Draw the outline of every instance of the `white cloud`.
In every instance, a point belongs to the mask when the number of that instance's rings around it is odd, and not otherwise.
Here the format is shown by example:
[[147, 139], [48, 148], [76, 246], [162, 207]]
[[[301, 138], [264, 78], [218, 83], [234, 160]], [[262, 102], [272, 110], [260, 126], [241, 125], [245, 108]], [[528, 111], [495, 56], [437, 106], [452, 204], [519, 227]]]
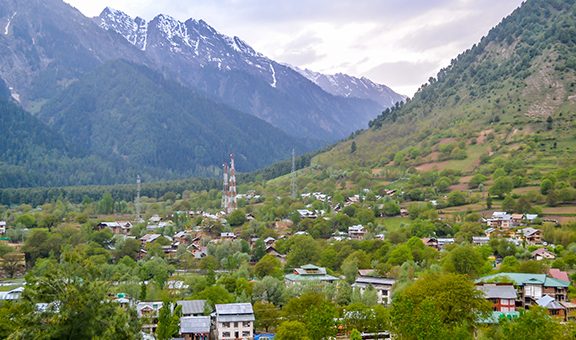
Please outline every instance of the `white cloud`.
[[203, 19], [222, 33], [239, 36], [260, 52], [280, 62], [285, 62], [327, 73], [341, 72], [359, 76], [367, 76], [378, 82], [383, 83], [404, 94], [411, 95], [443, 66], [447, 66], [451, 59], [480, 40], [489, 30], [521, 4], [522, 0], [413, 0], [409, 1], [401, 0], [292, 0], [288, 1], [244, 0], [64, 0], [82, 11], [86, 16], [97, 16], [106, 5], [124, 11], [133, 16], [140, 16], [149, 19], [160, 13], [168, 14], [182, 20], [190, 18]]

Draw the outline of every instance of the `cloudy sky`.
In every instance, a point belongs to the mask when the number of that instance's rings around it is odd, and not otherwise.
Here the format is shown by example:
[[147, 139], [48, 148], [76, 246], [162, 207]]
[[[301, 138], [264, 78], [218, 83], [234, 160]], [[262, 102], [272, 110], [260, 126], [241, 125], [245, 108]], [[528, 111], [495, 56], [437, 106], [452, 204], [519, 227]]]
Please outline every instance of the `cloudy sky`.
[[388, 85], [401, 94], [411, 95], [431, 76], [435, 75], [440, 68], [448, 65], [451, 59], [480, 40], [488, 31], [521, 4], [521, 0], [300, 0], [70, 0], [65, 0], [88, 16], [97, 16], [106, 5], [149, 20], [159, 13], [167, 14], [181, 20], [190, 18], [203, 19], [222, 33], [242, 38], [258, 51], [275, 60], [326, 73], [341, 72], [357, 76], [366, 76], [374, 81]]

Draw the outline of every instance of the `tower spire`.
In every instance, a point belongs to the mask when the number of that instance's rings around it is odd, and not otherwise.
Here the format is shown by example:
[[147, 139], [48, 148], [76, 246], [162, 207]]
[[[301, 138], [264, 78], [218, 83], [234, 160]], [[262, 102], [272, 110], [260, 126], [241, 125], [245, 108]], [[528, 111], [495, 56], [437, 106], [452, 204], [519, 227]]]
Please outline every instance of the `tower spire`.
[[229, 187], [229, 191], [230, 195], [229, 200], [229, 209], [228, 213], [230, 213], [235, 210], [237, 209], [237, 186], [235, 172], [235, 165], [234, 154], [230, 154], [230, 164]]
[[227, 212], [228, 208], [228, 203], [229, 199], [228, 198], [229, 194], [228, 183], [229, 185], [228, 172], [228, 166], [225, 162], [223, 165], [223, 182], [222, 203], [222, 208], [224, 212]]

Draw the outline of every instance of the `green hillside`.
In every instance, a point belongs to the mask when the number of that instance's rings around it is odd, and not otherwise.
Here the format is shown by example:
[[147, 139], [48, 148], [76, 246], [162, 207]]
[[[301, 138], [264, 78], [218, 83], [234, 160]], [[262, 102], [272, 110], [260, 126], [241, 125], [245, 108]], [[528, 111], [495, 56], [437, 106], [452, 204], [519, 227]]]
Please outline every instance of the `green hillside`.
[[[336, 146], [329, 152], [317, 157], [314, 163], [326, 166], [372, 168], [377, 175], [383, 167], [387, 173], [416, 169], [421, 171], [451, 169], [460, 170], [465, 174], [473, 174], [483, 164], [501, 159], [513, 159], [521, 161], [522, 168], [530, 167], [533, 172], [554, 168], [561, 164], [573, 164], [576, 139], [574, 120], [576, 112], [576, 24], [573, 19], [576, 14], [575, 1], [549, 1], [535, 0], [528, 2], [504, 20], [476, 45], [460, 55], [419, 90], [412, 100], [392, 110], [388, 110], [371, 123], [371, 128]], [[351, 153], [352, 143], [357, 147]]]

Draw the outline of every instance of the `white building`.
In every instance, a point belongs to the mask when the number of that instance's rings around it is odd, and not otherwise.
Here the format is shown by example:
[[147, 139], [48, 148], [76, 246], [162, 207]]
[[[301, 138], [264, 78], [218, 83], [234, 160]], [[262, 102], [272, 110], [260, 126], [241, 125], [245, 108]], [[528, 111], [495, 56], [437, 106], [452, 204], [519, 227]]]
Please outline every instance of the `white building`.
[[235, 303], [231, 304], [216, 304], [215, 321], [217, 340], [233, 340], [238, 339], [249, 340], [253, 339], [253, 332], [255, 319], [253, 309], [251, 303]]
[[392, 287], [396, 281], [394, 279], [366, 276], [358, 276], [355, 282], [352, 286], [354, 288], [359, 288], [362, 295], [370, 285], [376, 290], [378, 298], [378, 303], [381, 304], [387, 305], [391, 303], [391, 295]]

